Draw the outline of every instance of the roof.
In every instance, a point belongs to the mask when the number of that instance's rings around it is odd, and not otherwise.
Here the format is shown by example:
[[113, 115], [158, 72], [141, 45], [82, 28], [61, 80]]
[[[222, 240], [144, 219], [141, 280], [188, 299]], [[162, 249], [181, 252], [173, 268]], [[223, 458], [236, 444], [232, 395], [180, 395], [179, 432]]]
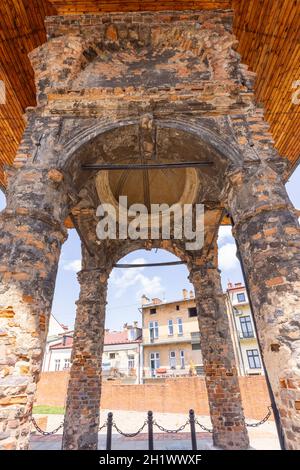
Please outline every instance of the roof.
[[142, 309], [151, 308], [161, 307], [165, 305], [177, 303], [181, 303], [190, 301], [194, 301], [195, 303], [195, 297], [190, 298], [189, 296], [188, 298], [184, 299], [184, 298], [172, 300], [170, 301], [162, 301], [162, 302], [158, 304], [152, 303], [148, 303], [141, 306]]
[[52, 350], [61, 349], [68, 349], [72, 347], [73, 343], [73, 337], [69, 336], [65, 336], [65, 343], [63, 337], [60, 342], [55, 344], [55, 345], [49, 347], [51, 348], [48, 348]]
[[141, 337], [140, 337], [136, 340], [133, 341], [128, 339], [128, 332], [126, 331], [118, 332], [120, 331], [105, 331], [104, 345], [113, 344], [122, 344], [133, 343], [137, 343], [141, 341]]
[[[127, 331], [121, 331], [123, 332], [117, 331], [106, 331], [105, 334], [104, 341], [104, 345], [121, 344], [128, 344], [137, 343], [141, 342], [141, 338], [140, 336], [137, 340], [131, 341], [133, 340], [128, 340], [128, 336]], [[72, 348], [73, 344], [73, 337], [69, 336], [65, 336], [65, 345], [62, 337], [61, 341], [50, 347], [49, 349], [53, 350], [62, 349], [67, 349]]]
[[238, 286], [233, 284], [232, 287], [228, 287], [228, 285], [226, 290], [229, 292], [229, 291], [238, 290], [244, 290], [246, 289], [245, 285], [241, 284], [242, 285], [238, 285]]
[[157, 10], [187, 10], [221, 8], [225, 9], [232, 7], [234, 12], [234, 32], [239, 40], [238, 51], [241, 55], [243, 63], [247, 64], [257, 75], [255, 90], [257, 102], [263, 104], [266, 111], [265, 115], [274, 138], [276, 147], [281, 155], [287, 157], [294, 167], [300, 160], [300, 141], [299, 137], [300, 117], [300, 106], [292, 103], [293, 84], [300, 78], [299, 18], [300, 10], [300, 2], [289, 0], [278, 2], [271, 0], [151, 0], [140, 1], [112, 0], [12, 0], [0, 2], [0, 80], [5, 81], [7, 101], [0, 106], [0, 186], [6, 185], [3, 164], [12, 164], [25, 126], [23, 115], [26, 107], [35, 105], [35, 89], [33, 71], [27, 54], [47, 40], [44, 23], [45, 16], [60, 14], [74, 14], [124, 11]]

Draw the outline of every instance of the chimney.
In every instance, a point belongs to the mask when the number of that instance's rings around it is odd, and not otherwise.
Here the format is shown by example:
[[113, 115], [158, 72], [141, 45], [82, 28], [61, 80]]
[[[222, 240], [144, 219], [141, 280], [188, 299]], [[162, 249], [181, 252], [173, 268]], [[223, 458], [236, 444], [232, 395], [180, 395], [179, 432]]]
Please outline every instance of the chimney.
[[134, 328], [138, 328], [138, 321], [134, 321], [133, 324]]
[[235, 287], [241, 287], [242, 285], [242, 283], [240, 282], [236, 283], [235, 282]]
[[143, 294], [141, 298], [141, 304], [142, 306], [145, 305], [150, 302], [150, 300], [147, 296]]
[[184, 288], [182, 291], [184, 301], [185, 300], [189, 299], [188, 298], [188, 293], [187, 289]]
[[189, 296], [190, 294], [190, 299], [193, 299], [194, 298], [194, 294], [193, 290], [190, 290]]
[[230, 282], [228, 282], [227, 285], [227, 289], [232, 289], [233, 288], [233, 284]]
[[128, 325], [126, 322], [123, 326], [123, 330], [124, 330], [128, 329]]

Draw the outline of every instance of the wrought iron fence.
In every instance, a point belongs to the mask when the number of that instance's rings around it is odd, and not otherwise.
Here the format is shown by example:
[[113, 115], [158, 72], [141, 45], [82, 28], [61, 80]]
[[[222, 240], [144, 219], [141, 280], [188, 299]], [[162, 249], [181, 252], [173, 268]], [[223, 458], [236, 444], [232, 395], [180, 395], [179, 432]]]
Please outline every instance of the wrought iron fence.
[[[189, 412], [189, 416], [186, 422], [176, 429], [167, 429], [157, 422], [153, 417], [153, 412], [148, 410], [147, 417], [141, 427], [135, 432], [130, 433], [122, 431], [117, 425], [113, 418], [113, 413], [109, 411], [106, 421], [97, 429], [100, 431], [105, 428], [107, 428], [106, 435], [106, 450], [111, 450], [112, 444], [112, 430], [114, 429], [121, 435], [127, 438], [133, 438], [139, 435], [147, 426], [148, 442], [148, 450], [154, 450], [154, 437], [153, 428], [155, 427], [164, 433], [171, 434], [177, 434], [183, 431], [188, 425], [190, 429], [190, 435], [192, 450], [197, 450], [197, 444], [196, 425], [200, 427], [204, 431], [208, 433], [213, 433], [212, 429], [209, 428], [199, 422], [194, 413], [193, 408]], [[59, 426], [50, 432], [44, 431], [40, 428], [33, 416], [32, 421], [36, 431], [45, 436], [53, 435], [59, 431], [65, 423], [61, 422]], [[267, 413], [263, 419], [255, 423], [246, 423], [246, 427], [257, 427], [265, 423], [270, 417], [272, 413], [272, 409], [269, 405]]]

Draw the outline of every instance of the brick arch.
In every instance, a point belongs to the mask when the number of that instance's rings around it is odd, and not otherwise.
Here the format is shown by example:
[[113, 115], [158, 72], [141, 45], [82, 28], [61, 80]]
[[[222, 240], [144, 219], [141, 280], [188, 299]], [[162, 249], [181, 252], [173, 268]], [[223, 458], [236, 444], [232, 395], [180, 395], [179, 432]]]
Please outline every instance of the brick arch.
[[185, 248], [183, 242], [179, 240], [126, 240], [124, 241], [119, 241], [114, 244], [114, 249], [110, 253], [110, 274], [113, 267], [113, 265], [120, 261], [122, 258], [135, 251], [143, 249], [149, 250], [154, 248], [155, 249], [162, 249], [176, 256], [179, 260], [184, 261], [189, 272], [192, 268], [194, 260], [197, 256], [188, 252]]
[[[230, 136], [226, 136], [220, 132], [211, 129], [211, 122], [208, 122], [204, 119], [200, 119], [191, 121], [181, 118], [174, 119], [157, 119], [156, 122], [159, 127], [166, 128], [172, 128], [180, 130], [197, 137], [217, 151], [223, 158], [228, 160], [230, 163], [238, 165], [238, 163], [242, 161], [243, 157], [239, 144], [236, 140], [233, 131]], [[64, 141], [63, 148], [64, 152], [62, 162], [62, 167], [68, 165], [70, 159], [75, 158], [80, 148], [88, 143], [97, 136], [116, 129], [139, 123], [140, 116], [135, 116], [129, 118], [117, 119], [113, 121], [106, 119], [97, 119], [95, 124], [85, 127], [79, 123], [69, 137]], [[65, 140], [63, 135], [62, 140]]]

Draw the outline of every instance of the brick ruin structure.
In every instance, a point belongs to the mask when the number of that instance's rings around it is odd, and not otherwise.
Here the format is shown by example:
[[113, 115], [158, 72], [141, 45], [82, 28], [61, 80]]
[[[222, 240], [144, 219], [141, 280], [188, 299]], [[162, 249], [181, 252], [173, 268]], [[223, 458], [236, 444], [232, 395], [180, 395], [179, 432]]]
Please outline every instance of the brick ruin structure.
[[[63, 449], [97, 449], [102, 358], [107, 281], [114, 264], [123, 256], [136, 249], [160, 247], [170, 251], [186, 262], [196, 294], [203, 357], [215, 445], [224, 449], [246, 449], [249, 445], [217, 263], [217, 231], [225, 213], [230, 216], [253, 307], [262, 353], [279, 413], [287, 449], [300, 449], [300, 231], [296, 212], [288, 198], [284, 184], [286, 172], [285, 162], [276, 151], [261, 109], [255, 102], [253, 89], [254, 75], [241, 63], [232, 29], [232, 12], [228, 11], [154, 12], [48, 17], [46, 21], [48, 41], [29, 55], [36, 75], [37, 106], [26, 111], [27, 126], [13, 167], [8, 170], [7, 208], [1, 213], [0, 234], [0, 344], [1, 366], [0, 399], [1, 416], [0, 449], [28, 449], [32, 408], [42, 363], [61, 247], [67, 236], [66, 221], [70, 216], [81, 238], [83, 267], [79, 274], [80, 296], [77, 305], [74, 343], [63, 438]], [[98, 240], [96, 234], [96, 209], [101, 201], [116, 204], [119, 194], [127, 194], [129, 202], [201, 203], [205, 205], [205, 222], [204, 247], [198, 251], [187, 251], [182, 240]], [[158, 161], [166, 163], [184, 161], [213, 162], [211, 166], [174, 170], [99, 172], [82, 170], [84, 164], [152, 162]]]

